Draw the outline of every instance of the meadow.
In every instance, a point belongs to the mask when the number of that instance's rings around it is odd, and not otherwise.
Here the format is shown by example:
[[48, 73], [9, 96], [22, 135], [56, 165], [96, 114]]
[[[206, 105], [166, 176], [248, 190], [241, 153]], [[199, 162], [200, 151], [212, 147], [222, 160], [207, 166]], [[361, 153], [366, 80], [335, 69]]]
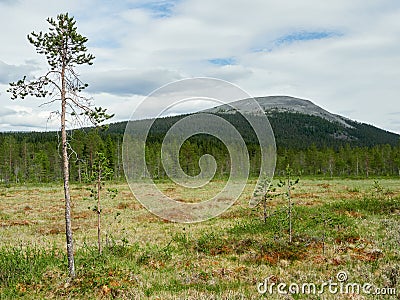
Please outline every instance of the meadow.
[[[60, 184], [0, 186], [0, 299], [57, 299], [62, 298], [85, 299], [289, 299], [400, 299], [400, 179], [302, 179], [292, 192], [293, 208], [293, 242], [288, 241], [287, 199], [283, 196], [275, 197], [268, 201], [268, 218], [263, 222], [261, 207], [250, 208], [248, 204], [252, 196], [251, 182], [236, 203], [220, 216], [205, 222], [190, 224], [176, 224], [157, 218], [136, 201], [126, 183], [106, 183], [107, 187], [118, 188], [117, 198], [102, 200], [102, 254], [98, 254], [96, 246], [97, 238], [95, 203], [90, 199], [86, 184], [74, 184], [71, 188], [73, 204], [73, 222], [77, 275], [73, 281], [68, 281], [65, 249], [63, 189]], [[214, 181], [203, 191], [186, 190], [169, 182], [159, 182], [158, 187], [170, 196], [189, 201], [198, 201], [221, 188], [223, 181]], [[371, 284], [369, 291], [342, 288], [345, 283]], [[302, 283], [315, 283], [316, 293], [301, 293]], [[327, 282], [338, 283], [336, 293], [328, 290]], [[339, 276], [348, 276], [346, 280]]]

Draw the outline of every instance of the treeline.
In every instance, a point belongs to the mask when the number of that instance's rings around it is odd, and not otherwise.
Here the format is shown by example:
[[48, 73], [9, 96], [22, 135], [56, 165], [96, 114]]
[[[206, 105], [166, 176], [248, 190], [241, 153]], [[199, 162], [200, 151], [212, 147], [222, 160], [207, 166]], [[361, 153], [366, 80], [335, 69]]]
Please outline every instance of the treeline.
[[[16, 133], [0, 133], [0, 182], [9, 183], [40, 182], [62, 181], [60, 145], [60, 136], [55, 132], [47, 132], [45, 133], [33, 132], [28, 133], [22, 132]], [[118, 180], [123, 177], [123, 168], [121, 158], [121, 153], [122, 135], [106, 134], [93, 130], [77, 130], [69, 133], [70, 139], [70, 180], [76, 182], [81, 182], [85, 180], [85, 176], [90, 176], [97, 152], [101, 152], [105, 154], [110, 164], [114, 169], [114, 179]]]
[[332, 177], [342, 176], [351, 177], [390, 176], [400, 176], [400, 144], [396, 146], [385, 145], [378, 145], [371, 147], [351, 147], [350, 145], [342, 146], [335, 150], [334, 148], [326, 148], [318, 149], [315, 145], [311, 145], [308, 149], [302, 150], [285, 149], [278, 151], [278, 157], [276, 174], [283, 174], [287, 163], [300, 175], [320, 175]]
[[[346, 176], [368, 177], [373, 176], [400, 176], [400, 143], [394, 146], [386, 144], [364, 147], [346, 145], [337, 147], [319, 147], [313, 144], [306, 148], [300, 149], [278, 146], [276, 174], [283, 175], [288, 163], [297, 174], [329, 177]], [[50, 182], [62, 180], [60, 149], [60, 143], [57, 133], [53, 132], [46, 133], [0, 133], [0, 183]], [[122, 158], [122, 147], [123, 135], [115, 132], [105, 132], [93, 130], [78, 130], [70, 133], [70, 170], [71, 182], [83, 182], [86, 175], [90, 175], [97, 151], [104, 153], [114, 171], [114, 180], [120, 180], [124, 178]], [[198, 163], [200, 157], [207, 153], [212, 155], [218, 164], [216, 177], [224, 177], [229, 176], [230, 168], [230, 159], [226, 147], [216, 138], [196, 135], [187, 140], [183, 145], [179, 153], [180, 163], [184, 171], [190, 175], [197, 175], [200, 171]], [[146, 148], [146, 159], [148, 170], [143, 176], [162, 179], [167, 177], [161, 161], [160, 152], [162, 139], [159, 135], [149, 139]], [[259, 172], [260, 151], [257, 144], [247, 143], [250, 160], [251, 176], [257, 176]]]

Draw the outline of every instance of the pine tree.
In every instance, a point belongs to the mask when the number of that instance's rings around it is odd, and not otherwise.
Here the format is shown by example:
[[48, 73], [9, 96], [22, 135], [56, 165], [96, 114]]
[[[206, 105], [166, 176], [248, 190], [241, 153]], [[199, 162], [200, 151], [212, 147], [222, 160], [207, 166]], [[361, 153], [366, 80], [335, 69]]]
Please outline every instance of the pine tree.
[[81, 93], [88, 85], [80, 80], [79, 76], [76, 71], [77, 65], [93, 65], [94, 55], [87, 53], [87, 49], [85, 45], [88, 39], [77, 32], [76, 21], [67, 14], [59, 14], [56, 19], [48, 18], [47, 21], [50, 25], [49, 32], [32, 33], [28, 35], [28, 41], [36, 48], [36, 52], [45, 56], [49, 67], [48, 71], [43, 75], [36, 79], [27, 82], [25, 75], [20, 81], [10, 83], [10, 88], [8, 92], [12, 93], [11, 99], [15, 99], [19, 98], [23, 99], [27, 96], [32, 96], [40, 98], [48, 98], [46, 104], [53, 103], [59, 101], [61, 105], [61, 109], [58, 113], [60, 117], [62, 158], [63, 162], [62, 166], [64, 187], [66, 236], [67, 252], [69, 275], [72, 279], [75, 276], [74, 252], [71, 219], [71, 202], [69, 184], [70, 177], [69, 164], [69, 145], [67, 137], [66, 121], [71, 119], [80, 120], [80, 116], [87, 117], [93, 124], [97, 124], [111, 117], [107, 114], [105, 109], [93, 107], [92, 100], [81, 95]]
[[[93, 210], [97, 213], [97, 229], [98, 247], [98, 251], [101, 255], [102, 251], [101, 240], [101, 215], [102, 211], [101, 206], [102, 193], [101, 192], [106, 180], [111, 178], [113, 174], [113, 169], [109, 167], [110, 163], [105, 154], [101, 152], [96, 152], [93, 166], [91, 172], [91, 176], [87, 177], [88, 181], [93, 183], [94, 187], [90, 189], [91, 194], [91, 198], [95, 199], [97, 204]], [[118, 192], [117, 189], [107, 189], [110, 198], [114, 198]]]

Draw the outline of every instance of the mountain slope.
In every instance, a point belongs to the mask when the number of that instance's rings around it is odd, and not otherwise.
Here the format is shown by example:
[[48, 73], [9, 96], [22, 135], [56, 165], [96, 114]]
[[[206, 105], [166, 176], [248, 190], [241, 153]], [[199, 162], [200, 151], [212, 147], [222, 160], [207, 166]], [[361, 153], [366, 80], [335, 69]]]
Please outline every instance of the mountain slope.
[[[285, 96], [272, 96], [268, 97], [259, 97], [255, 99], [265, 112], [272, 126], [278, 148], [285, 148], [304, 149], [313, 144], [320, 148], [325, 147], [338, 148], [347, 144], [351, 146], [366, 147], [385, 144], [396, 146], [400, 140], [400, 136], [394, 133], [389, 132], [370, 125], [353, 121], [347, 118], [333, 114], [312, 103], [311, 101]], [[227, 120], [237, 128], [245, 138], [246, 142], [251, 143], [256, 142], [254, 134], [244, 118], [239, 114], [230, 105], [222, 105], [203, 111], [216, 114]], [[151, 131], [151, 136], [160, 139], [174, 123], [183, 118], [185, 116], [175, 116], [156, 120]], [[235, 106], [242, 112], [251, 114], [257, 111], [254, 107], [254, 102], [244, 99], [235, 102]], [[127, 123], [111, 124], [109, 131], [116, 133], [122, 133]], [[147, 122], [144, 120], [136, 122]]]
[[[336, 122], [346, 127], [352, 127], [347, 121], [348, 119], [331, 113], [325, 110], [308, 100], [301, 99], [288, 96], [270, 96], [266, 97], [256, 97], [254, 98], [260, 106], [267, 114], [276, 113], [297, 113], [315, 116], [325, 119], [332, 122]], [[252, 113], [253, 108], [252, 107], [253, 99], [245, 99], [234, 102], [236, 108], [237, 108], [244, 112]], [[232, 113], [236, 111], [229, 105], [222, 105], [205, 111], [212, 113]]]

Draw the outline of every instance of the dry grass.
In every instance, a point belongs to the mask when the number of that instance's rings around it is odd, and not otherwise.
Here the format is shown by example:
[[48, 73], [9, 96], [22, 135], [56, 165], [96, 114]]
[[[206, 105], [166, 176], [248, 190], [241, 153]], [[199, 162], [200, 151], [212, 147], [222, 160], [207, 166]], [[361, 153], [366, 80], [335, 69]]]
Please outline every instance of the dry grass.
[[[276, 211], [265, 225], [261, 222], [261, 210], [248, 209], [248, 202], [253, 192], [249, 185], [239, 200], [228, 210], [219, 217], [206, 222], [194, 224], [179, 224], [167, 222], [152, 215], [135, 200], [126, 184], [112, 184], [120, 191], [116, 199], [103, 199], [103, 243], [111, 243], [111, 237], [122, 250], [117, 253], [115, 249], [94, 262], [91, 270], [90, 256], [85, 251], [96, 243], [96, 214], [89, 209], [93, 205], [84, 186], [74, 185], [72, 189], [73, 209], [73, 225], [77, 256], [78, 277], [72, 284], [65, 284], [65, 270], [62, 266], [47, 269], [40, 282], [22, 283], [13, 287], [23, 298], [60, 298], [67, 297], [87, 299], [98, 298], [143, 299], [259, 299], [257, 284], [270, 276], [271, 282], [281, 283], [322, 282], [335, 279], [337, 272], [345, 270], [351, 282], [370, 282], [380, 287], [396, 287], [399, 295], [400, 269], [400, 180], [379, 180], [384, 189], [381, 196], [373, 194], [373, 180], [301, 180], [293, 194], [295, 206], [294, 225], [294, 243], [290, 246], [286, 241], [285, 214], [281, 210], [286, 204], [286, 199], [276, 198], [269, 204], [270, 212]], [[64, 248], [63, 189], [55, 184], [40, 187], [28, 186], [1, 187], [0, 200], [0, 248], [21, 245], [33, 245], [45, 249], [57, 248], [62, 253]], [[223, 182], [215, 182], [207, 189], [195, 191], [167, 183], [160, 183], [159, 188], [172, 197], [190, 202], [200, 201], [216, 193]], [[364, 295], [333, 295], [325, 293], [326, 299], [370, 299]], [[372, 202], [363, 209], [362, 199], [382, 197], [382, 211]], [[292, 295], [285, 299], [319, 299], [317, 295]], [[275, 293], [267, 298], [284, 299]], [[330, 218], [326, 223], [321, 215]]]

